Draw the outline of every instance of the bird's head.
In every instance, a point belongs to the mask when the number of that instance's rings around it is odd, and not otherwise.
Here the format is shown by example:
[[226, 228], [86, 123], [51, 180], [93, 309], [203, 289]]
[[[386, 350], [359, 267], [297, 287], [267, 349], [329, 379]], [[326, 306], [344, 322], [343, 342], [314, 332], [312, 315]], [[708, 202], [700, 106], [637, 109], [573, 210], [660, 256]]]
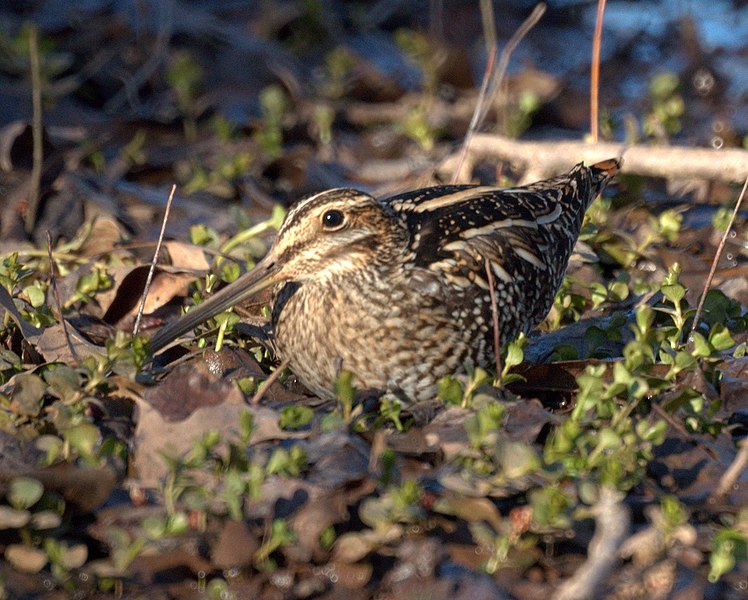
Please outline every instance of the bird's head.
[[353, 189], [334, 189], [303, 199], [290, 209], [267, 256], [262, 262], [273, 262], [277, 271], [273, 278], [277, 281], [295, 281], [302, 282], [323, 279], [379, 264], [389, 264], [404, 247], [406, 239], [404, 227], [389, 210], [370, 195]]
[[302, 199], [289, 210], [267, 255], [251, 270], [176, 321], [162, 328], [151, 339], [151, 347], [154, 352], [202, 322], [274, 285], [294, 281], [302, 284], [312, 281], [321, 281], [365, 269], [392, 264], [405, 249], [407, 242], [406, 228], [393, 212], [370, 195], [353, 189], [333, 189]]

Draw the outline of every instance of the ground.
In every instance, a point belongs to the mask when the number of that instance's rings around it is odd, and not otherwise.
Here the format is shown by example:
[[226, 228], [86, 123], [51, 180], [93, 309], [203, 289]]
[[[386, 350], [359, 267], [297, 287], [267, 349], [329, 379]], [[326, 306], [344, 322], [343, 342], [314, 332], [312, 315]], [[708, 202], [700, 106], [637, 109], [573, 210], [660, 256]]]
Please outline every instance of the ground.
[[[707, 16], [697, 2], [607, 2], [598, 85], [590, 77], [596, 2], [552, 2], [510, 55], [500, 53], [533, 9], [532, 3], [424, 2], [267, 1], [259, 2], [122, 2], [28, 3], [0, 8], [0, 541], [0, 596], [10, 598], [308, 598], [537, 598], [743, 598], [748, 588], [748, 491], [745, 212], [727, 227], [748, 169], [745, 59], [748, 9], [740, 3], [714, 0]], [[343, 375], [337, 403], [321, 402], [278, 366], [266, 330], [265, 297], [200, 327], [196, 339], [151, 360], [146, 339], [187, 305], [232, 279], [264, 254], [290, 202], [329, 187], [354, 187], [382, 196], [453, 179], [507, 186], [561, 172], [578, 161], [605, 159], [626, 147], [624, 172], [590, 209], [563, 287], [539, 330], [507, 347], [499, 373], [479, 370], [443, 381], [433, 419], [417, 425], [399, 402], [360, 394]], [[176, 186], [163, 247], [135, 339], [132, 332], [172, 184]], [[590, 86], [599, 90], [599, 141], [590, 141]], [[506, 65], [507, 75], [480, 94], [482, 78]], [[470, 135], [471, 116], [482, 103], [484, 119]]]

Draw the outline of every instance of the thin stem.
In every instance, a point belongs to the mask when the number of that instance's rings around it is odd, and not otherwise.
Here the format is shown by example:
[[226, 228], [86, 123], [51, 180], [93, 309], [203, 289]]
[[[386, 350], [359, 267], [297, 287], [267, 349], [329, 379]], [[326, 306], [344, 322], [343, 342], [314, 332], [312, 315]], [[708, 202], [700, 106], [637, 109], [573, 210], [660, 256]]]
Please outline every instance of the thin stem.
[[76, 366], [80, 364], [80, 360], [72, 343], [64, 316], [62, 310], [56, 280], [56, 264], [53, 257], [52, 248], [52, 238], [48, 229], [46, 233], [47, 239], [47, 245], [50, 268], [50, 284], [55, 302], [59, 320], [62, 326], [65, 339]]
[[[458, 164], [453, 175], [453, 183], [457, 182], [473, 136], [477, 130], [481, 127], [490, 106], [489, 100], [493, 98], [496, 91], [500, 86], [505, 76], [510, 58], [519, 43], [535, 25], [546, 11], [545, 3], [539, 3], [528, 17], [521, 25], [503, 48], [498, 65], [494, 70], [496, 51], [495, 44], [488, 54], [488, 62], [478, 99], [460, 151]], [[486, 35], [490, 36], [491, 28], [487, 28], [488, 33]]]
[[592, 141], [597, 143], [599, 135], [599, 89], [600, 59], [603, 21], [606, 0], [598, 0], [596, 19], [593, 41], [591, 69], [590, 108], [590, 129]]
[[133, 336], [137, 335], [139, 330], [140, 324], [146, 301], [150, 288], [163, 241], [164, 234], [176, 188], [176, 184], [174, 184], [171, 189], [167, 202], [159, 236], [156, 247], [154, 252], [138, 310], [133, 329]]
[[501, 384], [502, 374], [502, 366], [500, 350], [500, 334], [497, 304], [495, 295], [493, 275], [491, 271], [489, 258], [485, 258], [485, 268], [487, 276], [491, 306], [493, 329], [493, 337], [495, 357], [496, 374], [497, 380]]
[[276, 369], [265, 381], [261, 383], [259, 388], [252, 398], [250, 402], [253, 405], [257, 405], [264, 395], [267, 389], [279, 378], [282, 373], [288, 366], [291, 360], [287, 358], [280, 363]]
[[[748, 176], [745, 181], [728, 224], [717, 248], [715, 256], [713, 261], [699, 301], [692, 326], [691, 333], [696, 330], [700, 321], [706, 296], [709, 290], [725, 245], [728, 237], [740, 208], [744, 197], [748, 188]], [[692, 335], [689, 341], [692, 342]]]

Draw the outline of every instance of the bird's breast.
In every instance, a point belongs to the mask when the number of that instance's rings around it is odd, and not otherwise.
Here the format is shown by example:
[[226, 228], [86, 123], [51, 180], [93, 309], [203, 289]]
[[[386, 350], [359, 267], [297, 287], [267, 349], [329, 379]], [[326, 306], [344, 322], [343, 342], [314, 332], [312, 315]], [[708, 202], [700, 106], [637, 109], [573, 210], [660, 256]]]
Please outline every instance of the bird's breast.
[[273, 327], [279, 354], [289, 361], [291, 369], [311, 391], [325, 398], [334, 398], [334, 385], [341, 368], [354, 372], [359, 389], [403, 391], [407, 397], [417, 398], [434, 393], [438, 378], [459, 370], [469, 351], [460, 329], [448, 312], [448, 308], [423, 290], [436, 285], [418, 278], [381, 275], [373, 278], [306, 282], [302, 284], [286, 285], [276, 291], [273, 303]]

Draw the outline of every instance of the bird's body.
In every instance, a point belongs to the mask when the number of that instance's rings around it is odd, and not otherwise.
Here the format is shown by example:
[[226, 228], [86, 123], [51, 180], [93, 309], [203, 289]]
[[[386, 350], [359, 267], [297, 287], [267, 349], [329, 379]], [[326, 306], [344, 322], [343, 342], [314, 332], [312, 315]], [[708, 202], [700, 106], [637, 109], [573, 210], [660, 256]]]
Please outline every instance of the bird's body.
[[441, 377], [462, 372], [470, 364], [484, 366], [494, 364], [494, 327], [489, 284], [493, 284], [501, 345], [533, 327], [547, 315], [562, 280], [587, 207], [619, 168], [619, 161], [611, 160], [588, 167], [578, 165], [566, 175], [527, 186], [509, 189], [479, 186], [441, 186], [419, 190], [379, 201], [365, 193], [349, 189], [330, 190], [302, 200], [290, 210], [267, 257], [254, 269], [179, 320], [158, 332], [151, 342], [155, 350], [221, 310], [273, 284], [272, 323], [278, 351], [301, 381], [318, 396], [331, 399], [341, 367], [354, 373], [358, 387], [392, 392], [416, 403], [433, 400]]

